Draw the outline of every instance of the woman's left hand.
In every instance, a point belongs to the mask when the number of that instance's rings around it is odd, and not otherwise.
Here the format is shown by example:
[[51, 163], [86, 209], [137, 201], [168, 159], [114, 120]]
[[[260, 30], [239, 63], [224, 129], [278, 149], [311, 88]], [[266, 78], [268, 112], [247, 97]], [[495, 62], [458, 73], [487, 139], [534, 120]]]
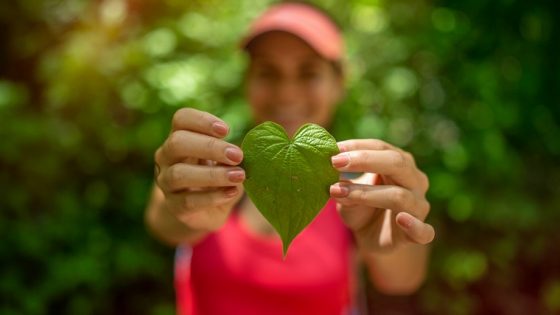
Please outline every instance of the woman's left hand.
[[340, 214], [345, 223], [353, 232], [360, 248], [369, 252], [386, 252], [406, 243], [428, 244], [434, 239], [435, 232], [432, 226], [424, 222], [430, 210], [430, 205], [425, 196], [429, 186], [429, 181], [427, 176], [417, 168], [414, 158], [411, 154], [380, 140], [372, 139], [350, 140], [338, 143], [341, 153], [332, 157], [333, 166], [341, 172], [359, 172], [364, 174], [357, 179], [349, 181], [343, 180], [331, 186], [330, 191], [331, 196], [337, 201]]

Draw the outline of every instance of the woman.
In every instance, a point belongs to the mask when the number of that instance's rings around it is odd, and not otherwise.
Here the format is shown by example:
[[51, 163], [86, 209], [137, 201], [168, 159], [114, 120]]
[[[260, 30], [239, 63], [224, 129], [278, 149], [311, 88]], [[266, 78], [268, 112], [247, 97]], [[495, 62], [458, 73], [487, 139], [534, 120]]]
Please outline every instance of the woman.
[[[429, 211], [429, 204], [425, 197], [428, 186], [427, 176], [417, 168], [411, 154], [377, 139], [350, 140], [337, 143], [342, 153], [332, 157], [332, 165], [341, 172], [359, 172], [364, 174], [352, 182], [343, 180], [330, 187], [331, 199], [318, 216], [293, 242], [286, 260], [282, 259], [280, 238], [243, 192], [244, 171], [239, 165], [244, 157], [240, 148], [223, 140], [230, 128], [226, 123], [209, 113], [183, 107], [174, 116], [170, 135], [156, 153], [156, 185], [146, 213], [147, 224], [155, 236], [169, 244], [192, 248], [192, 263], [183, 262], [184, 255], [179, 256], [176, 279], [179, 311], [183, 314], [344, 314], [351, 312], [353, 300], [353, 285], [356, 269], [352, 261], [355, 256], [367, 266], [372, 283], [382, 292], [388, 294], [406, 294], [414, 291], [423, 283], [427, 261], [427, 245], [434, 237], [434, 229], [424, 221]], [[343, 74], [340, 64], [344, 52], [340, 31], [328, 16], [316, 9], [305, 4], [285, 3], [271, 8], [255, 21], [242, 44], [250, 59], [246, 80], [246, 95], [256, 123], [270, 120], [281, 124], [291, 136], [303, 123], [311, 122], [329, 128], [337, 104], [343, 96]]]

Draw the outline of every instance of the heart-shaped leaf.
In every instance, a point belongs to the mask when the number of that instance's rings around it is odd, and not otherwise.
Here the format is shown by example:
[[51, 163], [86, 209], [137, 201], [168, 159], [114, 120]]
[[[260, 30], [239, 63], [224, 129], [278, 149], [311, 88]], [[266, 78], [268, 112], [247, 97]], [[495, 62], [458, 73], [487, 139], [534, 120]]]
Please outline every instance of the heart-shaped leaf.
[[273, 122], [266, 122], [257, 126], [248, 132], [241, 145], [244, 155], [243, 167], [246, 173], [246, 179], [244, 183], [245, 190], [257, 208], [276, 230], [282, 239], [284, 257], [292, 240], [313, 220], [329, 199], [329, 186], [338, 181], [339, 177], [338, 171], [332, 167], [330, 157], [339, 153], [336, 141], [324, 128], [314, 124], [306, 124], [299, 128], [292, 141], [281, 126]]

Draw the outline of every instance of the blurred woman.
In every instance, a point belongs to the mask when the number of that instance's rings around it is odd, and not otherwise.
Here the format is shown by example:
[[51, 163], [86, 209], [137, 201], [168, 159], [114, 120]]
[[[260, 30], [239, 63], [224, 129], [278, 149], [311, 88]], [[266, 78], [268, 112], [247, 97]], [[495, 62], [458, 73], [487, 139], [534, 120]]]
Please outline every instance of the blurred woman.
[[[351, 182], [343, 180], [329, 187], [331, 198], [314, 221], [293, 241], [287, 258], [283, 261], [281, 239], [243, 192], [244, 170], [239, 166], [244, 157], [240, 148], [223, 140], [230, 128], [226, 123], [210, 113], [184, 107], [174, 114], [171, 133], [155, 154], [156, 168], [156, 184], [146, 212], [147, 225], [156, 237], [165, 242], [179, 247], [177, 259], [176, 284], [179, 314], [350, 314], [355, 311], [356, 259], [366, 265], [371, 282], [382, 292], [388, 294], [409, 294], [418, 289], [425, 277], [428, 256], [427, 245], [434, 237], [434, 228], [425, 222], [430, 207], [425, 195], [428, 189], [428, 177], [416, 167], [413, 155], [379, 139], [346, 140], [338, 143], [341, 153], [332, 157], [332, 165], [341, 172], [356, 172], [364, 174]], [[344, 74], [341, 64], [344, 54], [341, 32], [332, 20], [320, 10], [304, 4], [286, 3], [271, 7], [255, 21], [242, 42], [249, 59], [246, 81], [246, 95], [255, 123], [273, 121], [283, 126], [291, 137], [302, 124], [310, 122], [329, 128], [337, 105], [344, 95]]]

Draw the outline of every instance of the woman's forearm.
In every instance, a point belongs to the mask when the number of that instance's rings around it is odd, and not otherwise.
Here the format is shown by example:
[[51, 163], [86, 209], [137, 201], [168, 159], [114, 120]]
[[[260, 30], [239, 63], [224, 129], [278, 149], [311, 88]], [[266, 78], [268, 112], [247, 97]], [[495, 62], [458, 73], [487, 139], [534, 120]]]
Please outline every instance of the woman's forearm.
[[368, 268], [370, 279], [378, 290], [383, 294], [398, 295], [405, 295], [413, 293], [422, 285], [426, 276], [429, 251], [429, 246], [410, 243], [401, 246], [388, 253], [362, 253], [362, 257]]
[[173, 215], [165, 208], [163, 192], [158, 187], [154, 185], [150, 201], [145, 212], [145, 222], [151, 234], [159, 240], [169, 245], [174, 246], [184, 243], [190, 244], [192, 245], [207, 235], [207, 232], [201, 231], [195, 231], [190, 229]]

